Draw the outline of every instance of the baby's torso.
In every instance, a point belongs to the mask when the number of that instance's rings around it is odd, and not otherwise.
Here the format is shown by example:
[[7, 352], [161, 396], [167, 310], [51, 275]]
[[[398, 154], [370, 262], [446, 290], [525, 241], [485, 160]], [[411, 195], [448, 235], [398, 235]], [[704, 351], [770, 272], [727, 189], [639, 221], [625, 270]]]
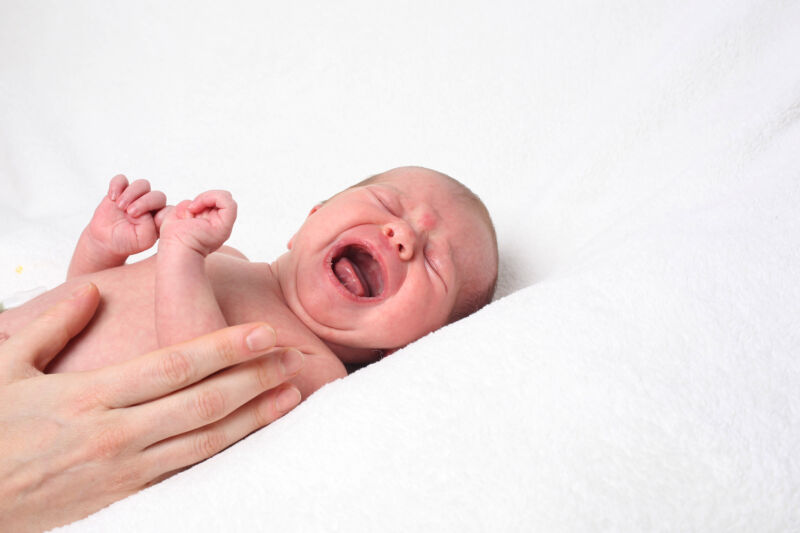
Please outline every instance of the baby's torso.
[[[155, 281], [155, 256], [140, 262], [102, 271], [70, 280], [23, 306], [3, 313], [0, 317], [0, 330], [10, 334], [53, 304], [71, 294], [77, 286], [87, 281], [95, 282], [101, 294], [100, 308], [89, 326], [64, 349], [47, 369], [54, 372], [89, 370], [116, 363], [158, 348], [156, 337], [154, 289]], [[229, 325], [260, 321], [266, 321], [277, 331], [277, 346], [295, 347], [312, 358], [307, 358], [305, 374], [308, 379], [315, 380], [330, 377], [326, 381], [346, 374], [342, 364], [324, 343], [309, 330], [289, 309], [280, 297], [279, 288], [266, 263], [254, 263], [221, 253], [213, 253], [206, 260], [206, 270], [221, 310]], [[186, 317], [187, 323], [193, 317]]]

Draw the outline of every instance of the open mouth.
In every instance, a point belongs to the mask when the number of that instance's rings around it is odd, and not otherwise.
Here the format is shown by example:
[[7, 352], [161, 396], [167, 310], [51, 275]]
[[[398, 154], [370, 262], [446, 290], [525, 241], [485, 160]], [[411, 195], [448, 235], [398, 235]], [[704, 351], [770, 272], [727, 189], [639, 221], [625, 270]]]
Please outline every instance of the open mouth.
[[366, 247], [355, 245], [349, 245], [336, 252], [331, 261], [331, 268], [336, 278], [349, 292], [358, 297], [370, 298], [380, 296], [384, 289], [384, 281], [380, 265]]

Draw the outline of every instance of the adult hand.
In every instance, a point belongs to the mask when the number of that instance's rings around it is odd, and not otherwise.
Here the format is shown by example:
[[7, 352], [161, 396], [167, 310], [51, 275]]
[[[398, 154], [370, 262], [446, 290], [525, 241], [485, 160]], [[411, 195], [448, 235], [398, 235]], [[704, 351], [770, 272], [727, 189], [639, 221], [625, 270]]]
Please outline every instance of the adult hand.
[[99, 303], [97, 287], [88, 283], [67, 300], [60, 302], [0, 345], [0, 531], [42, 530], [74, 521], [214, 454], [284, 414], [301, 401], [298, 389], [284, 382], [298, 372], [304, 360], [295, 349], [274, 349], [275, 331], [265, 324], [248, 324], [227, 328], [185, 343], [152, 352], [120, 364], [88, 372], [43, 375], [42, 370], [72, 337], [84, 329]]

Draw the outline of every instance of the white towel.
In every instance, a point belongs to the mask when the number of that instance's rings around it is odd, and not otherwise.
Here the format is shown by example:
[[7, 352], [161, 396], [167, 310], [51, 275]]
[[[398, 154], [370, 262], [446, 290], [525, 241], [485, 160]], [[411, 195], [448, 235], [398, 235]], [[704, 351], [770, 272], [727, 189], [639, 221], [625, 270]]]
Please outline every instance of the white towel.
[[0, 27], [0, 275], [0, 296], [63, 280], [73, 244], [115, 172], [148, 179], [174, 202], [211, 188], [229, 188], [239, 202], [239, 218], [231, 243], [256, 260], [274, 259], [315, 202], [368, 175], [402, 164], [428, 165], [463, 180], [485, 199], [496, 221], [501, 250], [500, 300], [472, 317], [439, 331], [319, 392], [285, 418], [198, 466], [68, 527], [66, 531], [250, 530], [787, 531], [800, 529], [799, 412], [800, 192], [800, 58], [799, 3], [721, 2], [540, 3], [471, 1], [458, 4], [343, 2], [333, 4], [244, 2], [140, 6], [100, 0], [76, 5], [17, 4], [4, 9]]

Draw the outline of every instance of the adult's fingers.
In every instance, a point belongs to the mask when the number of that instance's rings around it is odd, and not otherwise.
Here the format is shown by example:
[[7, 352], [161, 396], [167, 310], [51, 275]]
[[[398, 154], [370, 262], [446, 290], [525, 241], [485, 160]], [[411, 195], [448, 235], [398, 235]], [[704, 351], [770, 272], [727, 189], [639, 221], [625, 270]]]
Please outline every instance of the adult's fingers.
[[84, 329], [95, 312], [99, 301], [99, 292], [94, 284], [88, 283], [77, 288], [70, 298], [57, 303], [13, 335], [0, 345], [0, 381], [6, 383], [30, 376], [32, 371], [37, 370], [42, 371], [51, 360], [61, 351], [68, 341]]
[[100, 400], [107, 406], [113, 408], [130, 406], [155, 399], [184, 388], [222, 369], [266, 353], [275, 346], [276, 333], [268, 324], [246, 324], [226, 328], [186, 342], [149, 353], [115, 365], [96, 370], [92, 379], [99, 385], [98, 392]]
[[298, 389], [288, 384], [263, 393], [218, 422], [155, 444], [144, 451], [145, 456], [154, 469], [151, 475], [156, 476], [165, 470], [172, 471], [191, 465], [208, 458], [245, 437], [254, 431], [269, 424], [290, 410], [300, 402], [301, 395]]
[[153, 428], [141, 435], [139, 445], [143, 448], [160, 441], [213, 423], [223, 418], [260, 394], [277, 387], [298, 373], [303, 365], [303, 355], [298, 350], [292, 348], [273, 351], [254, 360], [248, 361], [220, 372], [195, 385], [162, 398], [127, 409], [127, 426], [135, 428]]

